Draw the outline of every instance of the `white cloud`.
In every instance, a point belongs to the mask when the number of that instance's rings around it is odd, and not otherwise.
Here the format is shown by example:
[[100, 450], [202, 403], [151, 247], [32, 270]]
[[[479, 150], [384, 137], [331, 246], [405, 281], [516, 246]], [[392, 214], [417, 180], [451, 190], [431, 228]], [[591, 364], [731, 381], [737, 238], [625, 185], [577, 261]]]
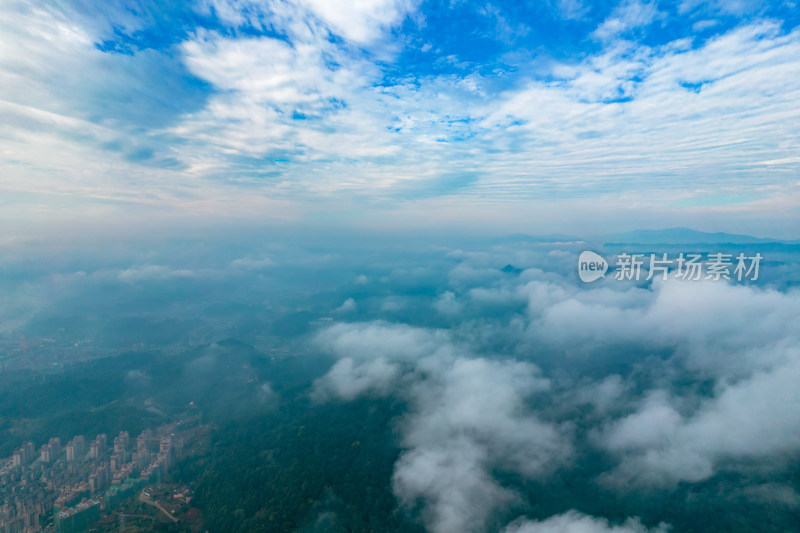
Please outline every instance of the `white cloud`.
[[[793, 117], [799, 113], [794, 103], [800, 92], [797, 74], [800, 70], [800, 31], [782, 35], [773, 23], [760, 23], [743, 26], [693, 49], [690, 42], [678, 41], [656, 49], [618, 42], [580, 63], [553, 67], [556, 81], [531, 81], [526, 87], [506, 92], [483, 121], [494, 148], [504, 151], [503, 170], [525, 165], [526, 172], [497, 172], [491, 188], [518, 187], [523, 179], [529, 184], [547, 182], [547, 175], [559, 175], [559, 191], [577, 184], [601, 188], [610, 187], [613, 181], [625, 178], [628, 201], [637, 196], [636, 189], [664, 188], [666, 195], [659, 199], [679, 203], [679, 197], [712, 194], [724, 175], [726, 191], [755, 194], [750, 174], [753, 160], [763, 161], [793, 157], [784, 144], [794, 121], [776, 117]], [[679, 195], [668, 191], [680, 182], [685, 190]], [[653, 177], [650, 169], [657, 163], [660, 177]], [[522, 143], [532, 149], [521, 151], [512, 149]], [[502, 125], [509, 136], [492, 131]], [[778, 187], [791, 186], [786, 180]], [[548, 144], [536, 148], [534, 142]]]
[[740, 376], [756, 369], [769, 368], [790, 358], [786, 344], [800, 343], [800, 335], [794, 326], [794, 318], [800, 311], [800, 300], [777, 291], [709, 282], [686, 282], [670, 281], [655, 285], [652, 291], [635, 288], [618, 291], [603, 289], [569, 292], [575, 289], [532, 282], [527, 288], [532, 294], [528, 309], [533, 318], [529, 332], [534, 338], [550, 345], [589, 353], [619, 343], [674, 349], [683, 357], [688, 368], [730, 376]]
[[706, 19], [695, 22], [692, 26], [693, 32], [700, 32], [713, 27], [719, 24], [719, 21], [712, 19]]
[[581, 0], [558, 0], [557, 5], [559, 11], [562, 16], [567, 19], [580, 19], [589, 13], [592, 4], [588, 4]]
[[764, 5], [758, 0], [683, 0], [678, 7], [680, 13], [685, 14], [699, 9], [714, 14], [723, 14], [739, 16], [752, 12], [757, 11]]
[[[466, 328], [471, 346], [487, 346], [486, 337], [501, 337], [504, 343], [522, 343], [515, 353], [533, 357], [544, 351], [577, 363], [607, 364], [621, 358], [641, 357], [639, 368], [660, 368], [641, 400], [633, 399], [633, 380], [613, 374], [594, 382], [561, 382], [556, 390], [567, 401], [595, 405], [595, 417], [604, 422], [590, 432], [591, 442], [617, 460], [619, 465], [599, 477], [600, 482], [623, 491], [632, 486], [672, 486], [681, 481], [703, 481], [726, 469], [736, 470], [741, 466], [783, 469], [786, 458], [800, 450], [800, 391], [794, 384], [800, 377], [800, 331], [796, 326], [800, 303], [795, 291], [783, 292], [740, 284], [667, 281], [645, 289], [613, 283], [593, 288], [577, 287], [563, 281], [542, 281], [541, 275], [528, 282], [523, 275], [515, 288], [474, 288], [504, 303], [527, 297], [527, 331], [520, 336], [517, 316], [501, 327], [471, 322]], [[713, 381], [713, 390], [703, 394], [683, 387], [692, 379]]]
[[256, 394], [257, 400], [262, 404], [269, 406], [274, 406], [278, 400], [279, 395], [274, 390], [270, 382], [264, 382], [259, 388]]
[[637, 412], [612, 425], [602, 437], [605, 448], [620, 453], [621, 461], [618, 467], [600, 477], [602, 482], [615, 487], [635, 485], [673, 486], [680, 481], [694, 482], [709, 478], [727, 463], [756, 460], [767, 461], [761, 465], [771, 468], [781, 468], [789, 456], [800, 448], [800, 393], [795, 385], [800, 377], [800, 346], [795, 346], [794, 361], [735, 383], [719, 385], [714, 397], [702, 400], [700, 407], [690, 416], [682, 417], [668, 405], [656, 402], [645, 402]]
[[514, 493], [498, 484], [487, 471], [485, 464], [487, 460], [486, 449], [466, 438], [445, 441], [448, 447], [428, 448], [417, 448], [403, 454], [395, 466], [394, 491], [400, 500], [410, 504], [417, 500], [424, 500], [423, 517], [429, 530], [436, 533], [453, 533], [482, 531], [490, 513], [514, 500]]
[[[211, 32], [200, 32], [194, 39], [183, 44], [182, 48], [187, 66], [193, 73], [220, 88], [222, 92], [211, 100], [204, 111], [187, 117], [172, 132], [206, 146], [211, 145], [224, 153], [256, 155], [281, 152], [292, 153], [303, 146], [303, 139], [311, 134], [296, 126], [293, 117], [297, 112], [312, 115], [330, 111], [331, 100], [344, 98], [362, 76], [345, 66], [336, 69], [326, 66], [325, 51], [313, 43], [299, 43], [293, 46], [281, 40], [267, 37], [236, 39], [221, 36]], [[344, 58], [338, 60], [346, 64]]]
[[334, 310], [334, 312], [343, 314], [352, 312], [357, 309], [357, 304], [353, 298], [347, 298], [339, 307]]
[[[796, 317], [800, 315], [800, 301], [796, 294], [723, 283], [660, 283], [651, 291], [633, 288], [614, 291], [607, 289], [577, 290], [532, 282], [526, 287], [531, 295], [528, 332], [534, 340], [574, 357], [607, 357], [623, 345], [636, 351], [669, 350], [674, 354], [665, 368], [673, 368], [661, 379], [662, 387], [649, 391], [628, 413], [608, 422], [593, 433], [593, 442], [619, 460], [619, 465], [599, 478], [603, 483], [622, 489], [632, 485], [672, 486], [681, 481], [698, 482], [749, 460], [770, 468], [782, 468], [784, 458], [800, 450], [800, 390], [794, 385], [800, 377], [800, 332], [796, 327]], [[627, 406], [624, 383], [616, 379], [586, 388], [574, 398], [583, 403], [603, 391], [600, 412]], [[715, 381], [714, 391], [705, 396], [670, 385], [670, 371]]]
[[260, 270], [274, 266], [275, 262], [269, 257], [264, 256], [260, 258], [246, 257], [236, 259], [231, 262], [231, 266], [236, 269], [253, 270]]
[[530, 521], [522, 519], [511, 524], [504, 529], [502, 533], [649, 533], [666, 533], [670, 529], [667, 525], [663, 524], [651, 529], [644, 526], [638, 518], [630, 518], [620, 525], [612, 525], [606, 519], [589, 516], [576, 511], [570, 511], [563, 514], [553, 516], [541, 521]]
[[316, 345], [339, 358], [327, 374], [314, 382], [312, 397], [319, 401], [338, 399], [348, 401], [365, 394], [383, 396], [394, 392], [399, 385], [404, 370], [421, 358], [432, 355], [448, 347], [448, 336], [445, 332], [411, 327], [406, 325], [381, 322], [336, 324], [319, 332], [314, 341]]
[[614, 422], [606, 429], [602, 436], [602, 447], [612, 451], [622, 451], [652, 448], [660, 447], [668, 443], [683, 418], [668, 402], [667, 394], [662, 391], [655, 391], [645, 398], [637, 412]]
[[604, 40], [612, 38], [624, 33], [630, 30], [647, 26], [654, 22], [660, 15], [655, 1], [651, 2], [642, 2], [639, 0], [623, 0], [615, 9], [611, 15], [597, 28], [593, 34], [597, 38]]
[[382, 301], [380, 309], [382, 311], [390, 313], [400, 311], [408, 307], [408, 301], [401, 297], [391, 296]]
[[569, 392], [578, 402], [592, 404], [597, 409], [602, 412], [606, 411], [610, 408], [618, 405], [623, 396], [623, 394], [627, 392], [628, 386], [619, 375], [613, 374], [604, 378], [599, 382], [584, 386], [579, 386], [577, 391]]
[[[740, 201], [714, 207], [714, 216], [741, 221], [744, 215], [787, 217], [796, 209], [796, 157], [788, 140], [797, 135], [800, 61], [800, 32], [785, 33], [777, 23], [753, 21], [699, 44], [683, 39], [656, 48], [611, 39], [597, 52], [575, 62], [538, 65], [535, 75], [515, 79], [504, 92], [477, 72], [386, 79], [381, 66], [398, 51], [382, 41], [415, 9], [415, 2], [381, 0], [341, 5], [311, 2], [221, 1], [207, 4], [230, 26], [248, 26], [283, 38], [198, 30], [168, 53], [142, 49], [131, 55], [100, 52], [94, 45], [111, 36], [114, 20], [93, 20], [66, 11], [11, 3], [14, 23], [0, 22], [0, 34], [9, 45], [0, 50], [0, 113], [11, 127], [1, 131], [5, 195], [46, 205], [47, 210], [93, 208], [114, 211], [142, 205], [163, 206], [194, 216], [227, 213], [240, 217], [299, 217], [322, 197], [334, 212], [381, 211], [390, 199], [397, 208], [375, 223], [391, 224], [397, 214], [418, 213], [458, 222], [478, 211], [482, 224], [527, 223], [532, 198], [545, 219], [583, 210], [609, 218], [638, 210], [658, 220], [692, 215], [692, 200], [722, 194]], [[188, 108], [182, 101], [161, 109], [171, 99], [170, 87], [150, 84], [151, 72], [185, 74], [179, 63], [215, 89]], [[605, 24], [608, 32], [644, 25], [660, 16], [651, 3], [623, 2]], [[116, 15], [125, 31], [135, 31], [142, 22], [121, 11]], [[158, 98], [135, 105], [121, 105], [155, 92]], [[563, 193], [572, 191], [590, 195], [586, 202]], [[62, 203], [50, 201], [43, 191], [63, 199]], [[564, 9], [581, 11], [579, 4], [569, 3]], [[330, 40], [329, 29], [345, 40]], [[141, 110], [156, 109], [144, 119]]]
[[216, 33], [200, 32], [194, 40], [184, 43], [183, 48], [185, 60], [192, 71], [221, 89], [239, 91], [248, 95], [257, 103], [263, 102], [277, 104], [297, 104], [315, 101], [336, 94], [337, 87], [336, 73], [323, 67], [320, 50], [309, 46], [293, 46], [279, 39], [264, 37], [236, 39], [222, 37]]
[[129, 282], [135, 282], [145, 280], [160, 280], [174, 278], [191, 278], [197, 274], [192, 270], [186, 269], [173, 269], [169, 267], [161, 265], [143, 265], [145, 266], [132, 267], [119, 271], [117, 276], [120, 281]]
[[382, 357], [390, 360], [413, 361], [434, 353], [448, 343], [449, 336], [444, 331], [416, 328], [402, 324], [395, 324], [384, 322], [349, 323], [339, 323], [323, 330], [316, 336], [315, 342], [319, 346], [340, 358], [352, 358], [359, 361], [367, 361]]
[[571, 454], [571, 445], [566, 428], [542, 421], [526, 410], [525, 401], [530, 395], [547, 391], [550, 382], [540, 377], [536, 367], [527, 363], [444, 357], [436, 357], [421, 363], [420, 368], [428, 377], [415, 383], [412, 390], [412, 412], [403, 419], [404, 436], [402, 443], [406, 449], [395, 466], [393, 485], [395, 493], [406, 506], [422, 502], [424, 519], [430, 530], [439, 533], [482, 531], [488, 518], [517, 496], [512, 490], [503, 487], [490, 473], [497, 469], [518, 473], [529, 478], [540, 478], [558, 468]]
[[539, 420], [527, 407], [528, 397], [548, 391], [550, 383], [541, 376], [537, 367], [527, 362], [491, 360], [469, 357], [467, 351], [452, 344], [448, 336], [441, 332], [377, 322], [362, 324], [336, 324], [318, 334], [317, 343], [341, 358], [326, 375], [315, 382], [313, 395], [318, 401], [333, 398], [350, 400], [360, 395], [384, 395], [392, 393], [405, 397], [411, 403], [411, 411], [401, 419], [403, 453], [395, 466], [393, 488], [400, 501], [409, 506], [421, 503], [425, 522], [432, 531], [443, 533], [483, 530], [487, 518], [518, 496], [495, 480], [492, 473], [498, 469], [531, 478], [546, 476], [572, 455], [570, 428]]
[[459, 314], [463, 307], [461, 303], [457, 301], [455, 294], [450, 291], [444, 291], [434, 302], [434, 308], [443, 315], [448, 316], [454, 316]]
[[526, 398], [549, 389], [549, 382], [540, 376], [537, 368], [529, 363], [446, 357], [440, 356], [420, 362], [419, 369], [428, 377], [415, 383], [411, 391], [412, 412], [403, 419], [404, 436], [402, 443], [406, 450], [396, 464], [393, 484], [395, 492], [403, 503], [410, 505], [422, 501], [423, 517], [430, 530], [439, 533], [484, 530], [486, 519], [517, 496], [494, 479], [491, 472], [497, 469], [517, 473], [529, 478], [541, 478], [556, 469], [571, 456], [572, 450], [567, 428], [542, 421], [529, 412], [525, 404]]
[[401, 373], [401, 366], [382, 357], [377, 357], [371, 361], [357, 362], [352, 358], [347, 357], [336, 362], [332, 368], [321, 378], [315, 381], [312, 396], [316, 401], [324, 401], [334, 398], [348, 401], [367, 394], [378, 396], [384, 396], [392, 392]]
[[347, 39], [360, 44], [367, 44], [379, 38], [387, 30], [399, 24], [402, 20], [413, 8], [416, 2], [411, 0], [360, 0], [344, 3], [334, 3], [324, 0], [301, 0], [312, 12], [323, 20], [333, 32]]
[[[530, 281], [521, 275], [517, 286], [471, 289], [477, 294], [490, 294], [500, 303], [527, 297], [527, 341], [519, 337], [517, 316], [491, 334], [492, 325], [471, 323], [465, 329], [473, 346], [489, 345], [482, 337], [502, 337], [504, 343], [522, 343], [515, 353], [536, 358], [543, 351], [576, 363], [607, 364], [622, 358], [640, 357], [638, 369], [660, 368], [641, 400], [633, 399], [633, 380], [613, 374], [595, 382], [559, 383], [566, 402], [588, 403], [597, 407], [593, 416], [604, 422], [590, 432], [591, 442], [619, 461], [617, 466], [599, 477], [602, 483], [625, 491], [630, 486], [672, 486], [681, 481], [703, 481], [726, 469], [753, 468], [782, 469], [786, 459], [800, 449], [800, 389], [794, 386], [800, 372], [800, 331], [796, 326], [800, 303], [796, 293], [731, 283], [666, 281], [645, 289], [612, 282], [598, 287], [577, 287], [562, 280], [544, 281], [539, 274]], [[714, 382], [713, 390], [702, 394], [684, 384], [694, 379]]]
[[209, 0], [205, 7], [206, 12], [211, 6], [221, 19], [229, 24], [237, 26], [251, 26], [259, 29], [276, 25], [289, 30], [297, 37], [307, 37], [313, 33], [320, 31], [321, 27], [309, 19], [313, 17], [332, 33], [358, 45], [369, 45], [382, 38], [387, 32], [400, 23], [416, 6], [417, 0], [359, 0], [343, 3], [334, 3], [323, 0], [299, 0], [295, 2], [283, 2], [279, 0]]

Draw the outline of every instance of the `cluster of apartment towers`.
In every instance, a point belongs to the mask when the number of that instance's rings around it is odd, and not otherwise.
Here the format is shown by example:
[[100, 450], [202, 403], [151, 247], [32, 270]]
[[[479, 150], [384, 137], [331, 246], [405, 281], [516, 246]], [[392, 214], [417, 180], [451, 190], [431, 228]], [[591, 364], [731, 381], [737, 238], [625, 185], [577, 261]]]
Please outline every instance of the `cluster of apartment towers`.
[[[66, 462], [90, 461], [96, 464], [96, 468], [88, 477], [88, 488], [93, 491], [101, 489], [111, 483], [121, 482], [133, 473], [140, 473], [140, 477], [150, 477], [159, 467], [163, 473], [169, 466], [174, 446], [170, 435], [160, 437], [158, 453], [153, 453], [153, 446], [156, 440], [152, 431], [147, 429], [136, 438], [136, 451], [131, 450], [129, 433], [123, 430], [113, 441], [113, 453], [104, 461], [109, 451], [107, 434], [100, 434], [89, 443], [87, 456], [86, 440], [83, 435], [75, 436], [62, 450], [60, 438], [53, 437], [39, 449], [39, 462], [47, 464], [51, 464], [64, 454]], [[12, 460], [14, 466], [23, 466], [35, 460], [34, 444], [29, 441], [13, 453]]]

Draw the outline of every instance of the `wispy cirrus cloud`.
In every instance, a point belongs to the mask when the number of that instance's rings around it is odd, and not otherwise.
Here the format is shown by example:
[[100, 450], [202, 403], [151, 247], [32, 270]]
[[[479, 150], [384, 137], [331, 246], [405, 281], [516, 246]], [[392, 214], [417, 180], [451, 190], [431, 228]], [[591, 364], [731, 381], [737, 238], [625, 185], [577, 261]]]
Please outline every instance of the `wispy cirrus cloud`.
[[[462, 223], [466, 204], [487, 223], [523, 217], [531, 201], [546, 212], [579, 212], [586, 202], [609, 219], [619, 210], [652, 209], [664, 218], [701, 215], [691, 204], [698, 199], [716, 206], [702, 216], [730, 221], [747, 213], [770, 213], [779, 220], [794, 216], [798, 166], [795, 160], [800, 32], [772, 18], [740, 14], [743, 20], [702, 25], [702, 39], [692, 28], [708, 10], [625, 1], [608, 10], [564, 4], [558, 24], [568, 24], [582, 48], [567, 53], [538, 42], [536, 21], [523, 19], [512, 40], [517, 51], [501, 50], [476, 60], [477, 48], [453, 53], [438, 11], [426, 4], [396, 0], [378, 0], [334, 8], [326, 2], [216, 1], [182, 13], [145, 8], [139, 16], [114, 4], [83, 13], [68, 4], [12, 5], [0, 31], [10, 45], [0, 52], [0, 111], [4, 118], [3, 187], [22, 203], [35, 202], [56, 212], [90, 204], [109, 211], [125, 206], [166, 206], [189, 217], [196, 210], [223, 216], [253, 217], [265, 213], [310, 221], [308, 214], [325, 209], [341, 220], [377, 215], [388, 220], [426, 210], [452, 223]], [[500, 5], [472, 13], [494, 24], [515, 19], [512, 8]], [[170, 23], [176, 30], [168, 40], [157, 33]], [[45, 188], [61, 200], [54, 203], [40, 192]], [[445, 14], [454, 16], [460, 7], [454, 3]]]
[[597, 38], [603, 40], [613, 38], [635, 29], [645, 27], [653, 23], [661, 14], [658, 9], [656, 2], [642, 2], [638, 0], [625, 0], [617, 6], [610, 16], [594, 31], [592, 35]]

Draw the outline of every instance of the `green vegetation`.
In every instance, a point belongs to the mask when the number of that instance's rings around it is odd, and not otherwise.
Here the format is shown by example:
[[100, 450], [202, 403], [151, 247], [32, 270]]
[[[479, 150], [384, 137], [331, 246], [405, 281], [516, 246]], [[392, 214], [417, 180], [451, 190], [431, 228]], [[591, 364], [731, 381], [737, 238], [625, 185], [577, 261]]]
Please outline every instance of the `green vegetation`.
[[206, 528], [212, 532], [273, 532], [316, 530], [357, 532], [422, 531], [421, 527], [399, 510], [391, 489], [392, 470], [399, 453], [391, 421], [402, 412], [402, 405], [388, 401], [361, 400], [352, 403], [312, 406], [299, 398], [271, 414], [242, 420], [220, 427], [209, 457], [189, 459], [177, 466], [172, 475], [198, 481], [193, 503], [203, 510]]
[[98, 433], [116, 434], [123, 429], [136, 434], [147, 427], [153, 427], [186, 410], [190, 402], [195, 402], [209, 421], [215, 419], [227, 420], [271, 409], [269, 398], [264, 395], [264, 384], [270, 384], [277, 391], [303, 383], [324, 371], [327, 363], [317, 358], [270, 358], [251, 347], [234, 340], [227, 340], [173, 355], [154, 353], [128, 354], [69, 365], [60, 372], [26, 376], [5, 376], [0, 392], [0, 457], [9, 455], [25, 441], [32, 440], [36, 446], [56, 435], [64, 442], [78, 434], [93, 436]]

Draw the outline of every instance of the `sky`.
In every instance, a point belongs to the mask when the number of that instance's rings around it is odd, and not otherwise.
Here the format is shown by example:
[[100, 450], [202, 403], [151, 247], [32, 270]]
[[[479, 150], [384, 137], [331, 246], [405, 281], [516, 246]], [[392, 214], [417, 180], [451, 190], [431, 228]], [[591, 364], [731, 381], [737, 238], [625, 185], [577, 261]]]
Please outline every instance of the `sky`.
[[794, 1], [671, 2], [552, 0], [525, 2], [366, 0], [343, 3], [320, 0], [207, 0], [199, 3], [56, 0], [35, 3], [3, 0], [0, 18], [0, 217], [15, 232], [75, 226], [141, 226], [158, 223], [197, 225], [268, 223], [308, 227], [447, 228], [489, 232], [579, 233], [679, 226], [797, 239], [800, 190], [800, 11]]

